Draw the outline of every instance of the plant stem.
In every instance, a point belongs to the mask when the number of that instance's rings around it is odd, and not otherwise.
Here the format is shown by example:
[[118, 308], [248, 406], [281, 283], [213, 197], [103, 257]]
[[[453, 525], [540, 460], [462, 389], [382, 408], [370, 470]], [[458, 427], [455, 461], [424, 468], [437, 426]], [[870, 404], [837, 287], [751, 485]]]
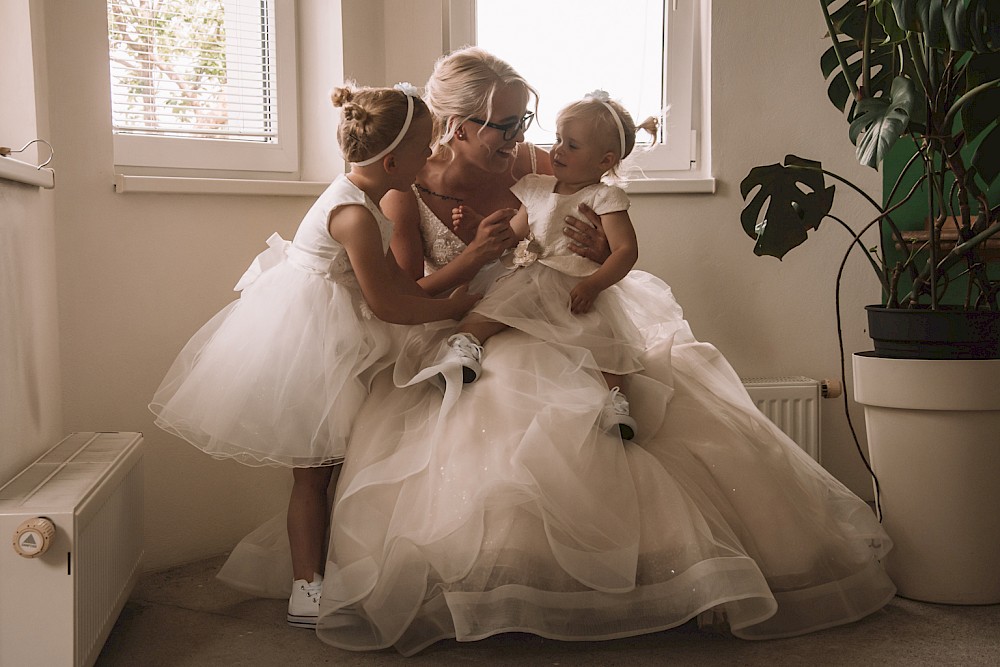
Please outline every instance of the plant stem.
[[[872, 266], [881, 283], [884, 295], [888, 296], [890, 288], [888, 280], [886, 276], [884, 259], [880, 258], [882, 267], [874, 261], [862, 242], [860, 234], [855, 232], [848, 224], [839, 218], [829, 214], [826, 216], [838, 223], [852, 235], [853, 240], [844, 256], [841, 266], [841, 272], [843, 269], [843, 265], [846, 261], [848, 256], [853, 249], [855, 245], [860, 246], [864, 251], [865, 256]], [[860, 233], [867, 231], [875, 221], [871, 221]]]
[[874, 19], [870, 4], [870, 0], [866, 0], [865, 5], [865, 24], [862, 48], [862, 80], [861, 97], [865, 97], [871, 95], [871, 77], [870, 68], [871, 34], [872, 22]]
[[834, 25], [827, 6], [827, 0], [819, 0], [820, 7], [827, 25], [829, 35], [831, 39], [833, 48], [842, 72], [845, 81], [854, 99], [859, 99], [858, 90], [856, 83], [849, 75], [849, 70], [847, 61], [842, 51], [841, 45], [837, 37], [839, 34]]
[[929, 260], [918, 277], [919, 284], [916, 280], [912, 290], [903, 300], [908, 301], [917, 298], [919, 288], [933, 272], [945, 272], [957, 263], [969, 252], [990, 238], [1000, 233], [1000, 222], [994, 222], [989, 228], [966, 241], [955, 245], [936, 267], [937, 271], [933, 271], [934, 267]]
[[906, 42], [911, 54], [917, 77], [924, 89], [926, 98], [931, 98], [931, 87], [928, 73], [922, 55], [922, 49], [919, 40], [915, 32], [908, 31], [906, 35]]

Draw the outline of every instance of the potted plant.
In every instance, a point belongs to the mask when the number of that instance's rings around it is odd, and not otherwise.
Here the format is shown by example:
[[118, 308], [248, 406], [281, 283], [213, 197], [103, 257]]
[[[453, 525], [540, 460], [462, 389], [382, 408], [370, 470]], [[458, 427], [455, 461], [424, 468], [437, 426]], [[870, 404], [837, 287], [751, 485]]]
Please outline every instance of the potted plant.
[[[782, 257], [828, 217], [842, 224], [850, 235], [841, 272], [851, 251], [863, 251], [883, 290], [883, 303], [866, 307], [875, 351], [853, 354], [855, 400], [864, 405], [871, 465], [883, 522], [895, 545], [885, 564], [903, 596], [936, 602], [997, 603], [1000, 597], [1000, 461], [1000, 261], [1000, 153], [1000, 4], [993, 0], [818, 0], [831, 44], [820, 60], [830, 99], [845, 114], [845, 129], [862, 164], [890, 173], [881, 202], [816, 161], [788, 155], [781, 164], [754, 167], [740, 185], [746, 205], [740, 217], [744, 231], [755, 240], [755, 254]], [[831, 215], [837, 185], [844, 186], [872, 204], [872, 218], [852, 227]], [[881, 246], [865, 249], [861, 235], [874, 227], [880, 231]], [[908, 229], [903, 214], [918, 207], [921, 228]], [[892, 154], [900, 166], [887, 170], [885, 158]]]

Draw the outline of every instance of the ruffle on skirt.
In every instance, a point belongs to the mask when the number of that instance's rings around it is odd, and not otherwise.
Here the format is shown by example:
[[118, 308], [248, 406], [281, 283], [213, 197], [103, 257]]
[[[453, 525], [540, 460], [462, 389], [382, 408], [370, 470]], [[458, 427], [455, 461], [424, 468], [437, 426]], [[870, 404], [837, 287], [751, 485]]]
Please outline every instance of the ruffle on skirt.
[[316, 466], [342, 460], [358, 409], [367, 397], [372, 376], [392, 361], [390, 355], [399, 328], [363, 314], [358, 290], [332, 281], [320, 274], [306, 271], [286, 261], [266, 269], [239, 297], [206, 323], [183, 348], [150, 402], [156, 425], [218, 458], [232, 458], [249, 465]]
[[[632, 318], [644, 341], [643, 371], [628, 378], [628, 392], [641, 437], [627, 443], [599, 429], [599, 414], [607, 393], [593, 358], [580, 349], [545, 343], [512, 329], [488, 341], [481, 379], [449, 397], [427, 381], [400, 388], [422, 365], [406, 356], [375, 379], [371, 399], [362, 407], [338, 486], [317, 636], [345, 650], [395, 649], [408, 656], [441, 639], [474, 640], [510, 630], [562, 640], [608, 639], [664, 630], [708, 612], [723, 615], [735, 636], [752, 639], [792, 636], [857, 620], [887, 604], [896, 590], [878, 562], [892, 546], [868, 506], [827, 473], [756, 409], [732, 368], [713, 346], [695, 341], [667, 287], [649, 275], [634, 271], [627, 293], [642, 307]], [[268, 547], [266, 527], [236, 548], [219, 577], [248, 591], [268, 586], [252, 569], [264, 570], [283, 598], [289, 583], [269, 576], [287, 556], [287, 544]], [[412, 335], [403, 350], [424, 355], [445, 339], [452, 327], [433, 324]], [[275, 519], [271, 533], [285, 528]]]

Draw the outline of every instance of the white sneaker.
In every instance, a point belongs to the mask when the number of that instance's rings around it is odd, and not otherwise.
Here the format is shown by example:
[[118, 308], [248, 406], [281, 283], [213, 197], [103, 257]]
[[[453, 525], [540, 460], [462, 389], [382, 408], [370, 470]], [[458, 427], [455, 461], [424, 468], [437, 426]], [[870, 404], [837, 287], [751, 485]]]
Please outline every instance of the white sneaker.
[[483, 349], [479, 342], [473, 335], [466, 333], [458, 333], [451, 336], [448, 340], [448, 344], [451, 348], [450, 357], [458, 361], [463, 366], [463, 383], [471, 383], [477, 380], [481, 371], [481, 360]]
[[292, 592], [288, 606], [287, 621], [291, 626], [312, 628], [316, 627], [323, 580], [319, 574], [314, 574], [313, 581], [308, 583], [305, 579], [293, 581]]
[[603, 409], [601, 422], [604, 429], [609, 431], [617, 427], [623, 440], [632, 440], [637, 434], [637, 422], [630, 416], [629, 405], [626, 396], [616, 387], [610, 390], [608, 400]]

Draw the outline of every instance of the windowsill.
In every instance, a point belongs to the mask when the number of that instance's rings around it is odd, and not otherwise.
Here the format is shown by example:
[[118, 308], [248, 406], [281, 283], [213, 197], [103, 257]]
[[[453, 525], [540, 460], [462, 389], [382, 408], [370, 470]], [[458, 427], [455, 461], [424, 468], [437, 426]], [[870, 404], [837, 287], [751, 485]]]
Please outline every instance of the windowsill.
[[115, 192], [119, 194], [128, 194], [137, 193], [234, 195], [299, 196], [318, 196], [329, 186], [329, 182], [264, 180], [216, 178], [146, 176], [115, 174], [114, 183]]
[[626, 189], [629, 194], [658, 194], [687, 193], [714, 194], [716, 190], [716, 179], [712, 177], [696, 177], [694, 178], [656, 178], [629, 180]]
[[[116, 174], [114, 186], [116, 193], [123, 194], [137, 193], [236, 195], [297, 196], [319, 196], [328, 186], [329, 182], [178, 177], [144, 176]], [[661, 178], [634, 180], [628, 182], [627, 188], [628, 194], [667, 194], [676, 193], [713, 194], [716, 190], [716, 180], [711, 177], [694, 178]]]

